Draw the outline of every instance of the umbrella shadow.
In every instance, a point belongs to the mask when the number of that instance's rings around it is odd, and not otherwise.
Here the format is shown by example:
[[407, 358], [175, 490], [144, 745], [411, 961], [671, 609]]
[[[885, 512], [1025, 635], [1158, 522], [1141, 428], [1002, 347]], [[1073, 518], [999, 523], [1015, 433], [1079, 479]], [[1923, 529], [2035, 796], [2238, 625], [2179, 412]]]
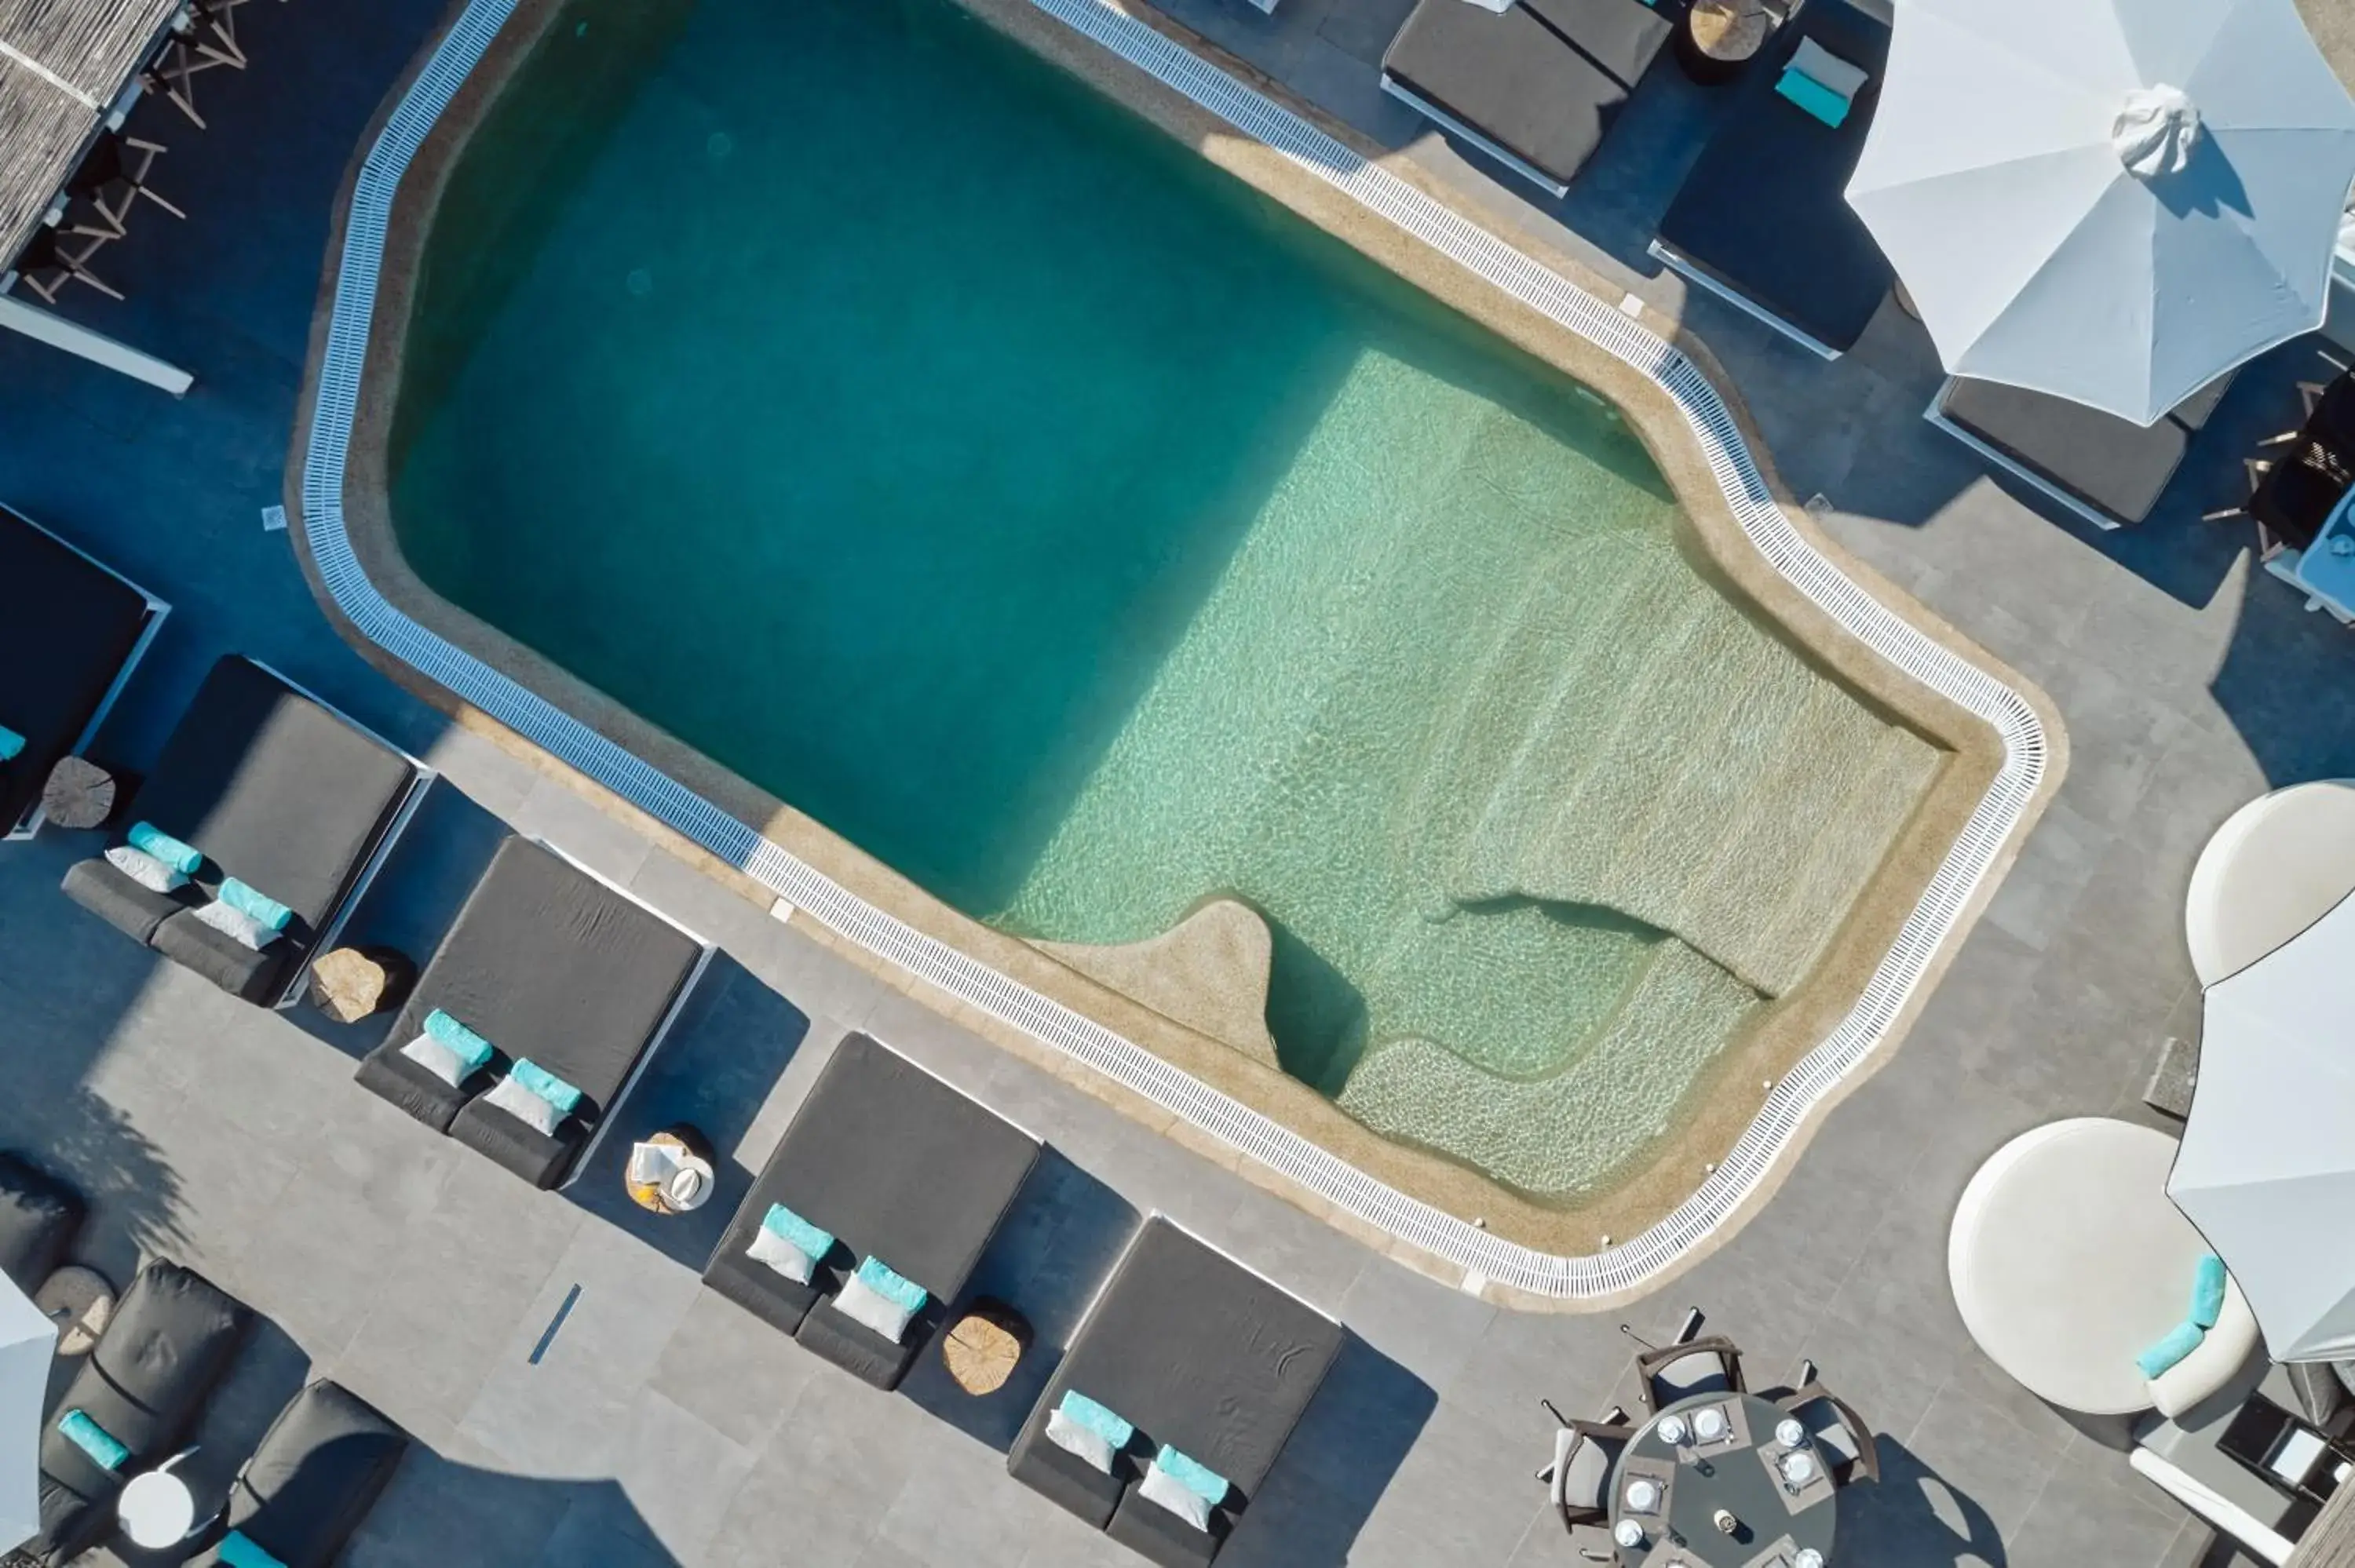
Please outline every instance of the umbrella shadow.
[[2194, 216], [2215, 217], [2230, 213], [2243, 217], [2254, 217], [2254, 204], [2236, 167], [2212, 134], [2200, 135], [2184, 169], [2147, 182], [2154, 196], [2171, 216], [2179, 218]]

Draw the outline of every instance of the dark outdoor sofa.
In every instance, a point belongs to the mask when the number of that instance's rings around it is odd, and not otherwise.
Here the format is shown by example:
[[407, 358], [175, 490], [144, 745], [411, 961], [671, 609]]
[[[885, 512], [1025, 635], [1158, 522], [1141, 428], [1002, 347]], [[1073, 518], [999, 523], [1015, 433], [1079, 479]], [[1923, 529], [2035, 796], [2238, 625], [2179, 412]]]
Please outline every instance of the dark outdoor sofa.
[[[1843, 0], [1811, 0], [1749, 69], [1732, 105], [1663, 217], [1650, 251], [1656, 258], [1828, 358], [1852, 347], [1891, 292], [1894, 270], [1845, 196], [1870, 128], [1890, 50], [1891, 27]], [[1869, 74], [1839, 129], [1829, 128], [1776, 92], [1782, 70], [1806, 37]]]
[[1640, 0], [1518, 0], [1500, 13], [1464, 0], [1422, 0], [1384, 52], [1382, 88], [1559, 197], [1602, 142], [1640, 79], [1672, 37], [1678, 0], [1662, 0], [1658, 10]]
[[[64, 1563], [92, 1545], [113, 1527], [113, 1500], [131, 1475], [154, 1467], [181, 1447], [207, 1397], [228, 1368], [250, 1325], [250, 1310], [194, 1271], [160, 1259], [147, 1264], [123, 1295], [100, 1340], [54, 1407], [44, 1427], [38, 1451], [40, 1535], [19, 1549], [44, 1563]], [[78, 1408], [129, 1449], [132, 1457], [117, 1471], [105, 1470], [58, 1430], [64, 1414]]]
[[[289, 1568], [328, 1568], [388, 1484], [410, 1445], [409, 1435], [371, 1405], [333, 1381], [320, 1380], [303, 1389], [279, 1414], [232, 1483], [220, 1530], [234, 1530]], [[222, 1561], [218, 1541], [189, 1561], [193, 1568], [211, 1568]]]
[[16, 758], [0, 762], [0, 832], [17, 838], [37, 829], [42, 789], [55, 763], [86, 747], [168, 611], [167, 605], [12, 510], [0, 506], [0, 725], [24, 736], [25, 746]]
[[2147, 427], [2051, 394], [1964, 377], [1949, 377], [1924, 417], [1990, 461], [2100, 528], [2141, 523], [2155, 507], [2181, 462], [2195, 434], [2220, 403], [2232, 378], [2228, 373]]
[[66, 1259], [88, 1211], [82, 1197], [68, 1184], [12, 1152], [0, 1152], [0, 1271], [27, 1295], [32, 1295]]
[[[130, 826], [144, 821], [197, 849], [206, 858], [193, 883], [172, 895], [148, 890], [98, 856], [72, 865], [62, 885], [70, 898], [133, 938], [248, 1001], [274, 1004], [289, 1001], [314, 957], [329, 947], [433, 778], [431, 770], [257, 662], [231, 654], [215, 664], [127, 809], [111, 843], [122, 843]], [[293, 920], [281, 938], [255, 952], [200, 922], [194, 911], [233, 876], [293, 909]]]
[[[444, 1131], [535, 1186], [552, 1189], [570, 1179], [653, 1054], [709, 959], [709, 947], [660, 915], [538, 842], [513, 837], [502, 843], [382, 1043], [361, 1061], [357, 1081], [438, 1131]], [[518, 1058], [527, 1059], [582, 1091], [581, 1102], [549, 1138], [481, 1097]], [[493, 1043], [492, 1063], [455, 1089], [400, 1054], [438, 1008]]]
[[[1037, 1139], [864, 1033], [840, 1043], [723, 1235], [703, 1276], [706, 1285], [879, 1389], [895, 1389], [964, 1289], [1039, 1156]], [[931, 1298], [896, 1345], [832, 1308], [830, 1298], [868, 1255], [922, 1286]], [[837, 1237], [807, 1287], [797, 1285], [745, 1253], [772, 1205], [779, 1202]]]
[[[1101, 1293], [1008, 1453], [1012, 1476], [1158, 1563], [1179, 1568], [1210, 1563], [1259, 1492], [1342, 1346], [1344, 1328], [1158, 1215], [1146, 1222]], [[1228, 1499], [1211, 1513], [1211, 1531], [1201, 1532], [1134, 1490], [1161, 1444], [1169, 1444], [1231, 1481]], [[1137, 1435], [1106, 1477], [1046, 1438], [1047, 1419], [1067, 1392], [1074, 1389], [1133, 1423]]]

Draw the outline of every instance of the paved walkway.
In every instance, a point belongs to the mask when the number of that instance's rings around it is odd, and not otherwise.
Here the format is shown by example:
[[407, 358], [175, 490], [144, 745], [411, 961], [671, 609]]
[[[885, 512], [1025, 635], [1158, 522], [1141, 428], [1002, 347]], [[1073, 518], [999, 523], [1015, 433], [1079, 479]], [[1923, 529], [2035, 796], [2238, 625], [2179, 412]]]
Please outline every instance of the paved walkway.
[[[724, 945], [721, 962], [631, 1117], [695, 1115], [719, 1137], [738, 1192], [834, 1041], [863, 1026], [1023, 1120], [1058, 1150], [985, 1269], [988, 1287], [1021, 1295], [1052, 1348], [1139, 1213], [1168, 1212], [1343, 1318], [1359, 1337], [1228, 1560], [1240, 1563], [1575, 1564], [1529, 1477], [1549, 1441], [1539, 1393], [1576, 1413], [1633, 1397], [1615, 1319], [1505, 1314], [1422, 1279], [911, 1003], [731, 896], [369, 672], [321, 620], [262, 508], [277, 501], [330, 200], [362, 121], [433, 20], [430, 0], [349, 8], [247, 7], [249, 74], [212, 73], [204, 134], [150, 104], [138, 123], [172, 145], [156, 178], [189, 220], [149, 219], [106, 260], [130, 302], [76, 301], [92, 323], [195, 367], [198, 388], [179, 404], [18, 340], [0, 341], [0, 493], [158, 589], [178, 608], [102, 747], [141, 762], [221, 652], [261, 656], [435, 762], [448, 776], [356, 929], [425, 952], [502, 832], [544, 834]], [[610, 1171], [591, 1171], [570, 1196], [536, 1195], [348, 1083], [372, 1033], [243, 1009], [127, 944], [56, 895], [57, 877], [89, 843], [60, 834], [0, 849], [0, 1007], [13, 1046], [0, 1137], [69, 1169], [98, 1204], [91, 1255], [120, 1278], [144, 1249], [194, 1261], [270, 1319], [210, 1417], [197, 1472], [218, 1480], [305, 1374], [336, 1374], [403, 1419], [428, 1446], [374, 1514], [356, 1564], [1071, 1564], [1133, 1561], [1002, 1475], [1017, 1399], [966, 1403], [929, 1370], [896, 1398], [857, 1386], [696, 1287], [713, 1217], [662, 1223], [620, 1203]], [[1966, 1340], [1944, 1284], [1945, 1224], [1969, 1171], [2010, 1134], [2064, 1113], [2124, 1111], [2167, 1035], [2197, 1028], [2179, 914], [2191, 855], [2230, 809], [2270, 785], [2355, 771], [2355, 691], [2348, 638], [2248, 567], [2244, 533], [2197, 522], [2235, 483], [2238, 451], [2281, 419], [2312, 345], [2295, 345], [2244, 376], [2160, 514], [2135, 533], [2094, 538], [2025, 504], [1915, 417], [1936, 379], [1925, 341], [1891, 312], [1848, 360], [1826, 366], [1704, 300], [1690, 319], [1732, 369], [1789, 480], [1846, 543], [2053, 694], [2075, 753], [2062, 794], [1902, 1052], [1836, 1113], [1777, 1200], [1725, 1250], [1629, 1316], [1648, 1335], [1699, 1301], [1771, 1382], [1810, 1355], [1884, 1434], [1885, 1484], [1846, 1503], [1842, 1559], [1872, 1568], [2188, 1563], [2201, 1539], [2109, 1448], [2010, 1384]], [[1428, 137], [1410, 152], [1511, 225], [1544, 231], [1670, 309], [1680, 291], [1634, 260], [1713, 107], [1664, 67], [1567, 203], [1531, 207]], [[1273, 21], [1220, 0], [1178, 8], [1309, 95], [1399, 143], [1418, 135], [1369, 86], [1399, 0], [1288, 0]], [[576, 1287], [575, 1306], [535, 1364], [531, 1352]]]

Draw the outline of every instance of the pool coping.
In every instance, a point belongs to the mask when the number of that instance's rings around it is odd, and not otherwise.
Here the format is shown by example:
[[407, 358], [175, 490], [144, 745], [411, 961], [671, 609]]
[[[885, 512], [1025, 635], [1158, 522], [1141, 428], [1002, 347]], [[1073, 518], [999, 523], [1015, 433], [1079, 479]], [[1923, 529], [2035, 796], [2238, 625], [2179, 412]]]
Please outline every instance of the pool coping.
[[346, 524], [345, 501], [389, 226], [404, 174], [515, 11], [518, 0], [467, 0], [391, 102], [356, 167], [336, 239], [299, 439], [303, 551], [323, 597], [347, 632], [821, 923], [832, 934], [1120, 1086], [1208, 1141], [1235, 1151], [1376, 1233], [1446, 1265], [1464, 1289], [1553, 1302], [1602, 1302], [1631, 1295], [1696, 1256], [1777, 1181], [1806, 1130], [1896, 1033], [1945, 960], [2058, 776], [2060, 736], [2035, 700], [1906, 619], [1838, 566], [1781, 503], [1731, 404], [1685, 350], [1206, 58], [1104, 0], [1016, 0], [1125, 62], [1337, 193], [1647, 379], [1679, 409], [1717, 489], [1758, 558], [1847, 636], [1993, 731], [2002, 753], [1992, 779], [1842, 1021], [1767, 1092], [1764, 1106], [1695, 1192], [1643, 1233], [1584, 1256], [1546, 1252], [1503, 1238], [1400, 1191], [1104, 1025], [890, 915], [645, 759], [402, 611], [371, 577]]

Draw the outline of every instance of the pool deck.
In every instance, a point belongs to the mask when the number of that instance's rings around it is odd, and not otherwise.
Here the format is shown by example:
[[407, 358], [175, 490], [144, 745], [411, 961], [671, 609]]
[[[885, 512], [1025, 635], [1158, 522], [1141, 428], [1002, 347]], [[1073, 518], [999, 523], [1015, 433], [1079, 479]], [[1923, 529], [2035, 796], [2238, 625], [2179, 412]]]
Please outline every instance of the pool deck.
[[[2230, 810], [2268, 787], [2355, 772], [2355, 641], [2251, 567], [2246, 531], [2198, 521], [2236, 496], [2239, 455], [2286, 419], [2313, 345], [2292, 345], [2244, 374], [2154, 518], [2103, 537], [2039, 510], [1917, 417], [1938, 376], [1925, 339], [1891, 311], [1849, 358], [1827, 366], [1647, 268], [1641, 243], [1703, 133], [1711, 102], [1663, 63], [1566, 202], [1529, 206], [1428, 136], [1373, 90], [1373, 60], [1405, 9], [1394, 0], [1289, 0], [1270, 18], [1227, 0], [1189, 0], [1173, 12], [1420, 163], [1465, 200], [1572, 253], [1692, 325], [1729, 367], [1787, 481], [1835, 536], [2048, 691], [2069, 726], [2073, 759], [2061, 793], [1898, 1055], [1836, 1111], [1766, 1210], [1718, 1254], [1625, 1315], [1657, 1335], [1694, 1301], [1750, 1351], [1753, 1381], [1786, 1379], [1807, 1355], [1883, 1434], [1884, 1483], [1844, 1500], [1841, 1561], [1876, 1568], [2182, 1568], [2205, 1540], [2111, 1447], [2013, 1386], [1966, 1340], [1945, 1287], [1945, 1224], [1969, 1171], [2012, 1133], [2067, 1113], [2126, 1113], [2165, 1039], [2199, 1027], [2179, 913], [2192, 856]], [[504, 830], [543, 834], [720, 942], [726, 953], [630, 1119], [694, 1117], [719, 1138], [734, 1183], [760, 1161], [833, 1041], [865, 1027], [1043, 1133], [1060, 1152], [984, 1267], [1057, 1344], [1135, 1213], [1166, 1211], [1340, 1317], [1358, 1336], [1226, 1561], [1241, 1564], [1577, 1565], [1529, 1478], [1549, 1440], [1538, 1393], [1579, 1414], [1633, 1395], [1616, 1318], [1508, 1313], [1424, 1279], [992, 1045], [745, 905], [527, 763], [444, 720], [368, 669], [325, 621], [262, 509], [278, 500], [332, 200], [360, 128], [435, 20], [427, 0], [390, 0], [335, 16], [301, 5], [247, 7], [241, 33], [254, 69], [208, 74], [203, 134], [151, 102], [133, 123], [171, 144], [156, 183], [190, 219], [148, 218], [102, 259], [128, 302], [70, 295], [74, 315], [198, 371], [181, 403], [16, 338], [0, 341], [11, 415], [0, 430], [0, 493], [173, 600], [176, 610], [99, 749], [133, 766], [148, 759], [214, 657], [234, 649], [268, 660], [444, 769], [439, 789], [354, 929], [425, 953]], [[70, 1171], [96, 1203], [87, 1255], [120, 1279], [144, 1249], [197, 1264], [268, 1320], [209, 1414], [194, 1473], [218, 1481], [304, 1376], [335, 1374], [408, 1423], [424, 1445], [364, 1528], [353, 1564], [1071, 1565], [1137, 1562], [1003, 1476], [1010, 1407], [954, 1397], [930, 1365], [897, 1397], [859, 1387], [696, 1287], [709, 1220], [659, 1221], [626, 1207], [601, 1169], [567, 1197], [535, 1194], [349, 1083], [373, 1032], [241, 1008], [67, 905], [55, 882], [89, 841], [54, 833], [0, 849], [0, 1000], [17, 1045], [0, 1140]], [[576, 1285], [580, 1300], [536, 1366], [530, 1351]]]

